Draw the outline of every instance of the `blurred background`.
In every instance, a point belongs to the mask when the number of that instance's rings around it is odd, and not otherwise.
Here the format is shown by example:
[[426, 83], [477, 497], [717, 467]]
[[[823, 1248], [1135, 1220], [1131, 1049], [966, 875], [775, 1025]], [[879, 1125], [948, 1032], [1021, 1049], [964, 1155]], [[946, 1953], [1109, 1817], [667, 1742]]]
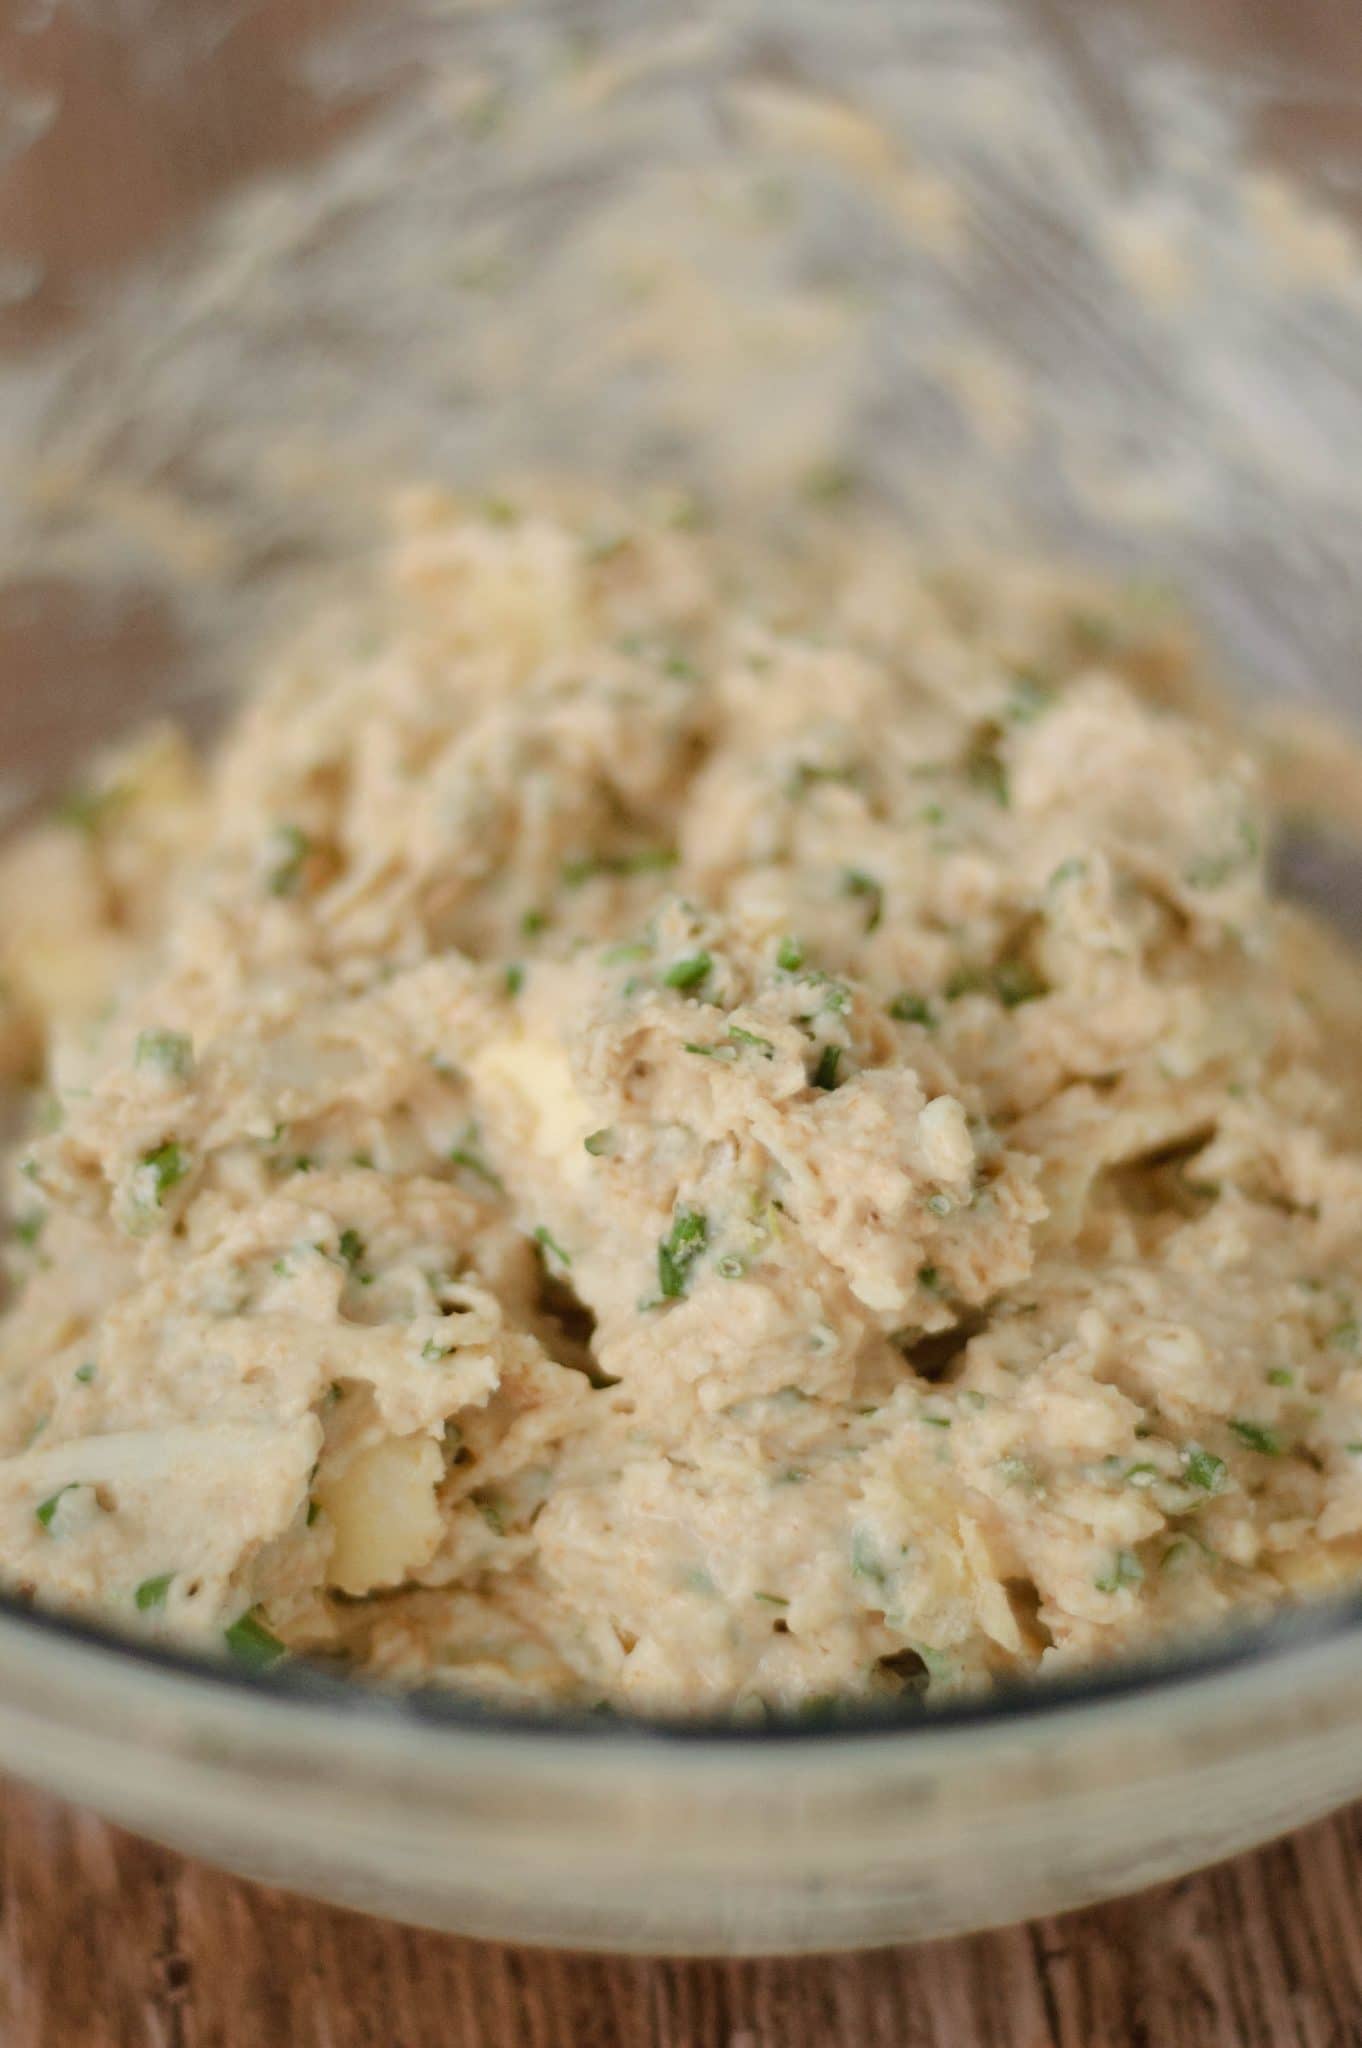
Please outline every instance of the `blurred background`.
[[174, 698], [194, 715], [248, 666], [254, 637], [380, 536], [393, 489], [428, 477], [476, 491], [527, 468], [606, 474], [724, 495], [778, 519], [782, 504], [880, 500], [936, 546], [1038, 535], [1185, 595], [1250, 686], [1347, 707], [1355, 696], [1356, 565], [1362, 557], [1362, 277], [1352, 230], [1362, 204], [1362, 12], [1339, 0], [696, 0], [148, 0], [7, 0], [0, 32], [0, 738], [8, 796], [61, 780], [92, 741]]

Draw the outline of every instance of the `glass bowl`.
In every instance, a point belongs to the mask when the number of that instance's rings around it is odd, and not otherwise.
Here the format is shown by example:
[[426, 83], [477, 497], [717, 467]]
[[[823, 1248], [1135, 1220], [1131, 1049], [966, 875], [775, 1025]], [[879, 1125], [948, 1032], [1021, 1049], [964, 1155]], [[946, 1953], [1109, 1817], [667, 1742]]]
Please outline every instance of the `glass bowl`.
[[[1356, 715], [1356, 563], [1362, 559], [1362, 281], [1349, 222], [1362, 180], [1362, 20], [1321, 4], [1139, 8], [1048, 0], [657, 0], [138, 0], [130, 7], [19, 0], [0, 34], [0, 655], [0, 722], [8, 815], [64, 781], [90, 745], [167, 706], [205, 733], [264, 642], [375, 546], [391, 492], [416, 479], [490, 486], [511, 472], [554, 470], [715, 493], [766, 514], [811, 491], [874, 501], [937, 547], [1040, 539], [1116, 572], [1178, 586], [1236, 684], [1274, 702]], [[896, 1942], [1052, 1912], [1168, 1877], [1315, 1817], [1362, 1790], [1362, 1603], [1348, 1602], [1090, 1677], [953, 1707], [786, 1730], [511, 1719], [429, 1695], [396, 1696], [298, 1668], [250, 1678], [0, 1604], [0, 1763], [126, 1825], [254, 1876], [406, 1919], [502, 1938], [646, 1951], [760, 1953]], [[1361, 927], [1353, 864], [1304, 850], [1288, 879]]]

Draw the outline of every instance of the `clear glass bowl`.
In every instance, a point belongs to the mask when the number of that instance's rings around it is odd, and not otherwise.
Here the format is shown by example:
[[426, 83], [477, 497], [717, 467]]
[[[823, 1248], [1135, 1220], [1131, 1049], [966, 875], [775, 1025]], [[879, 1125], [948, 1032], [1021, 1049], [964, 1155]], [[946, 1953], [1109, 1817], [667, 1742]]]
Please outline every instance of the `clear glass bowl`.
[[[650, 0], [144, 0], [118, 8], [23, 0], [0, 33], [0, 724], [9, 811], [65, 780], [90, 744], [168, 705], [204, 731], [262, 641], [376, 543], [391, 489], [427, 477], [474, 485], [544, 468], [735, 495], [767, 514], [809, 489], [871, 496], [936, 546], [1036, 538], [1183, 591], [1237, 684], [1270, 697], [1356, 715], [1356, 563], [1362, 559], [1362, 288], [1348, 225], [1362, 178], [1362, 18], [1320, 6], [1128, 7], [1041, 0], [715, 0], [678, 10]], [[1362, 1793], [1362, 1604], [1351, 1603], [1066, 1687], [1039, 1687], [966, 1708], [792, 1732], [507, 1721], [434, 1697], [395, 1697], [295, 1669], [252, 1680], [0, 1605], [0, 1763], [137, 1829], [257, 1876], [409, 1919], [506, 1938], [644, 1950], [762, 1952], [901, 1941], [1079, 1905], [1228, 1854]], [[1355, 923], [1362, 903], [1348, 860], [1299, 859], [1294, 879]]]

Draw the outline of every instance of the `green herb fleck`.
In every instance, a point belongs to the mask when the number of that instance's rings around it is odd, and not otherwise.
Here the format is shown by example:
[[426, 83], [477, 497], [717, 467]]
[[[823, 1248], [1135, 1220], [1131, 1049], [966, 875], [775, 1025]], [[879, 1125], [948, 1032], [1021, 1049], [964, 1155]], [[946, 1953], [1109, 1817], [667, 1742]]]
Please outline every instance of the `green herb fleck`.
[[686, 1206], [676, 1208], [669, 1235], [658, 1244], [659, 1289], [663, 1299], [680, 1299], [688, 1291], [691, 1269], [708, 1244], [708, 1225], [704, 1213]]
[[773, 1042], [740, 1026], [730, 1025], [728, 1031], [729, 1038], [739, 1045], [750, 1047], [761, 1054], [764, 1059], [771, 1060], [775, 1055], [775, 1048]]
[[1294, 1383], [1294, 1375], [1288, 1368], [1271, 1368], [1266, 1375], [1267, 1383], [1277, 1387], [1291, 1387]]
[[731, 1045], [722, 1044], [718, 1045], [687, 1041], [683, 1045], [683, 1050], [690, 1054], [731, 1062], [737, 1058], [737, 1048]]
[[258, 1607], [253, 1607], [224, 1631], [224, 1641], [229, 1652], [244, 1668], [253, 1671], [264, 1671], [286, 1654], [284, 1645], [265, 1624]]
[[753, 1595], [754, 1599], [765, 1604], [783, 1609], [789, 1607], [790, 1603], [787, 1598], [763, 1591], [756, 1591]]
[[76, 1382], [85, 1385], [92, 1383], [96, 1376], [97, 1368], [93, 1362], [87, 1362], [76, 1368], [73, 1376]]
[[494, 1499], [477, 1499], [474, 1504], [493, 1533], [499, 1536], [504, 1536], [506, 1532], [504, 1519], [500, 1504]]
[[114, 810], [125, 800], [126, 792], [118, 787], [99, 789], [77, 785], [59, 797], [53, 807], [53, 818], [59, 823], [93, 837], [101, 830]]
[[902, 992], [890, 1003], [888, 1013], [894, 1020], [914, 1022], [928, 1029], [934, 1028], [935, 1018], [929, 1005], [923, 997], [909, 992]]
[[738, 1254], [725, 1254], [716, 1260], [715, 1269], [720, 1277], [729, 1280], [737, 1279], [743, 1277], [747, 1269], [745, 1260]]
[[954, 1206], [950, 1197], [940, 1192], [929, 1195], [926, 1199], [925, 1206], [933, 1214], [939, 1217], [944, 1217], [953, 1213]]
[[533, 1232], [534, 1241], [543, 1252], [555, 1258], [565, 1267], [570, 1267], [572, 1263], [570, 1255], [554, 1238], [547, 1226], [539, 1225]]
[[340, 1259], [348, 1267], [352, 1274], [356, 1273], [365, 1255], [365, 1245], [358, 1233], [352, 1228], [347, 1228], [340, 1233], [338, 1241], [338, 1251]]
[[940, 1292], [942, 1283], [939, 1269], [933, 1264], [924, 1264], [918, 1268], [917, 1279], [920, 1285], [929, 1292]]
[[309, 1499], [306, 1511], [305, 1523], [308, 1528], [313, 1528], [321, 1517], [323, 1511], [317, 1499]]
[[137, 1587], [134, 1594], [135, 1606], [139, 1612], [146, 1612], [164, 1606], [169, 1588], [176, 1575], [173, 1571], [143, 1580]]
[[193, 1062], [192, 1039], [186, 1034], [171, 1030], [149, 1029], [140, 1032], [136, 1041], [135, 1064], [138, 1068], [149, 1068], [166, 1076], [183, 1077], [190, 1072]]
[[1047, 889], [1056, 890], [1071, 881], [1082, 879], [1088, 873], [1088, 862], [1079, 856], [1071, 856], [1058, 864], [1048, 878]]
[[182, 1147], [172, 1139], [142, 1156], [138, 1176], [145, 1175], [151, 1191], [151, 1199], [157, 1207], [161, 1206], [164, 1196], [185, 1178], [189, 1170], [188, 1156]]
[[609, 1150], [613, 1135], [611, 1129], [607, 1127], [595, 1131], [587, 1135], [583, 1141], [586, 1152], [594, 1157], [605, 1156]]
[[873, 1539], [865, 1529], [857, 1528], [853, 1533], [851, 1547], [851, 1569], [854, 1576], [866, 1579], [880, 1585], [885, 1584], [886, 1572]]
[[1191, 1445], [1182, 1453], [1183, 1471], [1188, 1483], [1210, 1493], [1218, 1492], [1226, 1482], [1228, 1475], [1228, 1468], [1224, 1460], [1199, 1446]]
[[520, 921], [520, 930], [523, 937], [533, 937], [542, 933], [549, 924], [549, 916], [542, 908], [528, 908], [522, 914]]
[[39, 1504], [35, 1509], [35, 1519], [44, 1530], [50, 1531], [53, 1520], [60, 1502], [64, 1496], [78, 1487], [79, 1482], [68, 1482]]
[[284, 824], [275, 828], [271, 841], [275, 854], [267, 878], [267, 886], [271, 894], [281, 898], [291, 896], [297, 892], [311, 848], [309, 837], [296, 825]]
[[476, 1147], [477, 1126], [469, 1124], [448, 1156], [451, 1163], [473, 1174], [498, 1192], [504, 1192], [504, 1185], [500, 1177], [482, 1156]]
[[506, 968], [504, 974], [504, 984], [506, 996], [513, 998], [519, 994], [524, 984], [525, 972], [524, 967], [518, 963], [511, 963]]
[[845, 872], [843, 886], [845, 894], [865, 900], [866, 905], [865, 930], [867, 934], [873, 933], [882, 922], [884, 896], [883, 885], [873, 877], [859, 869], [850, 869]]
[[837, 1087], [842, 1048], [834, 1043], [826, 1043], [822, 1048], [811, 1078], [812, 1087], [830, 1092]]
[[806, 956], [804, 947], [799, 940], [787, 936], [780, 941], [776, 957], [778, 966], [781, 970], [792, 973], [798, 972], [804, 965]]
[[1006, 767], [992, 746], [981, 745], [973, 749], [965, 762], [965, 772], [970, 783], [982, 793], [987, 795], [1002, 809], [1010, 806], [1010, 785]]
[[1004, 1006], [1010, 1009], [1036, 999], [1046, 993], [1046, 986], [1030, 966], [1017, 958], [1001, 960], [995, 967], [992, 978], [995, 992]]
[[560, 871], [563, 884], [570, 888], [580, 887], [590, 880], [607, 876], [624, 878], [651, 872], [661, 872], [675, 866], [679, 857], [674, 847], [645, 848], [628, 854], [612, 856], [587, 855], [562, 862]]
[[682, 991], [688, 991], [699, 987], [706, 981], [712, 969], [712, 959], [708, 952], [702, 950], [696, 954], [677, 960], [667, 969], [662, 978], [665, 986]]
[[1279, 1435], [1271, 1426], [1251, 1419], [1231, 1418], [1229, 1424], [1230, 1429], [1246, 1447], [1262, 1455], [1271, 1456], [1281, 1455], [1283, 1447]]
[[31, 1247], [37, 1243], [46, 1222], [46, 1212], [42, 1210], [31, 1210], [17, 1217], [12, 1225], [14, 1237], [21, 1243]]
[[1143, 1567], [1137, 1555], [1130, 1550], [1122, 1549], [1115, 1552], [1110, 1566], [1094, 1582], [1097, 1591], [1109, 1594], [1140, 1584], [1144, 1577]]
[[1362, 1333], [1355, 1318], [1349, 1317], [1336, 1326], [1329, 1336], [1327, 1341], [1331, 1347], [1354, 1351], [1359, 1348], [1359, 1338]]

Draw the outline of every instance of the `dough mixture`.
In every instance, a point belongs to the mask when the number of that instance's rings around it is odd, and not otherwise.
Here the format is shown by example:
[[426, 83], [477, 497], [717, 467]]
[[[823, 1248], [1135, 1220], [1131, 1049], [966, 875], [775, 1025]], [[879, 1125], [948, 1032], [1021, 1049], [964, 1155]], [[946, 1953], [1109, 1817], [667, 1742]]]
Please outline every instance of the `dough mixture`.
[[500, 1700], [741, 1716], [985, 1687], [1003, 1675], [1092, 1664], [1357, 1578], [1362, 1560], [1362, 1099], [1354, 1070], [1362, 976], [1339, 944], [1265, 888], [1273, 771], [1267, 747], [1227, 723], [1193, 646], [1158, 595], [996, 559], [936, 570], [832, 501], [780, 545], [737, 544], [679, 499], [624, 510], [567, 494], [466, 505], [414, 496], [373, 592], [334, 607], [275, 663], [203, 770], [169, 729], [114, 752], [0, 863], [4, 1061], [33, 1088], [29, 1129], [12, 1154], [12, 1294], [0, 1327], [0, 1578], [25, 1599], [263, 1666], [288, 1653]]

